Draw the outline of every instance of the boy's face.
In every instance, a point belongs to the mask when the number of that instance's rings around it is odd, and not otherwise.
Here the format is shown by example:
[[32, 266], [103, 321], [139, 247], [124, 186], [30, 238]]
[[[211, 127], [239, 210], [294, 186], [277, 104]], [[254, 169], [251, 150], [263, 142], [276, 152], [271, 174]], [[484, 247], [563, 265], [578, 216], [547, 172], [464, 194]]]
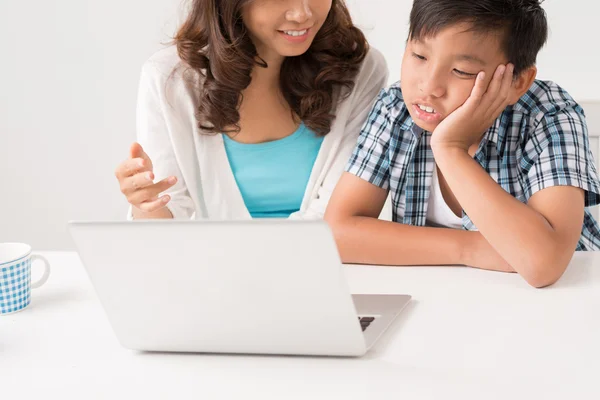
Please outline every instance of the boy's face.
[[444, 29], [432, 38], [423, 38], [419, 41], [412, 39], [408, 41], [402, 64], [401, 85], [404, 100], [414, 122], [423, 129], [432, 132], [442, 120], [463, 104], [468, 98], [473, 88], [478, 72], [485, 71], [485, 85], [489, 83], [499, 65], [509, 63], [500, 46], [500, 34], [492, 33], [482, 34], [468, 31], [470, 24], [457, 24]]

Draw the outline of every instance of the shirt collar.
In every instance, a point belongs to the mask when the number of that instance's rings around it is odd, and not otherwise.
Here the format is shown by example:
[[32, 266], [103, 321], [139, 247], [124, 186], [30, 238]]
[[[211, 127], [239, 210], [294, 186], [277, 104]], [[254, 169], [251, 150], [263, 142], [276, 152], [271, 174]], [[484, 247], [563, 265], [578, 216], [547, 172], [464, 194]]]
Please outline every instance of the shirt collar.
[[424, 131], [424, 129], [420, 128], [416, 123], [412, 122], [410, 129], [413, 134], [415, 138], [419, 139], [422, 135]]
[[417, 125], [410, 116], [409, 114], [405, 119], [401, 122], [400, 127], [403, 131], [410, 131], [413, 135], [415, 139], [420, 139], [421, 135], [425, 131]]

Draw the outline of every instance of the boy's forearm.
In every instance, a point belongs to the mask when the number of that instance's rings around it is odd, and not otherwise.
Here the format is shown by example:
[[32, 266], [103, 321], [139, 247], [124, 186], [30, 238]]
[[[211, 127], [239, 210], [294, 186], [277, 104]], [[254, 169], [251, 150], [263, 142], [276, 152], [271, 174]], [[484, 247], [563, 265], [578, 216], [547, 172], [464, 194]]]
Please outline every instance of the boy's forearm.
[[355, 216], [336, 220], [330, 223], [334, 232], [339, 252], [344, 263], [387, 265], [460, 265], [467, 264], [469, 244], [476, 232], [438, 228], [418, 227], [366, 217]]
[[553, 229], [545, 218], [534, 209], [514, 198], [495, 182], [467, 152], [456, 149], [434, 149], [436, 161], [454, 195], [474, 224], [491, 245], [513, 268], [527, 279], [537, 272], [534, 270], [540, 263], [541, 258], [547, 256], [551, 257], [560, 246], [556, 241]]

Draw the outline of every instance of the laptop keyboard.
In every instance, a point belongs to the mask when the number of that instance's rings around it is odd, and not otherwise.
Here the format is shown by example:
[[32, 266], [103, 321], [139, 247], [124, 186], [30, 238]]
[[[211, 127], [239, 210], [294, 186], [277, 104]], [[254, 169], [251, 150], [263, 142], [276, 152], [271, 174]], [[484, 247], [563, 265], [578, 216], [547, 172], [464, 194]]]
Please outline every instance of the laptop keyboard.
[[367, 328], [375, 319], [374, 317], [358, 317], [361, 326], [363, 333]]

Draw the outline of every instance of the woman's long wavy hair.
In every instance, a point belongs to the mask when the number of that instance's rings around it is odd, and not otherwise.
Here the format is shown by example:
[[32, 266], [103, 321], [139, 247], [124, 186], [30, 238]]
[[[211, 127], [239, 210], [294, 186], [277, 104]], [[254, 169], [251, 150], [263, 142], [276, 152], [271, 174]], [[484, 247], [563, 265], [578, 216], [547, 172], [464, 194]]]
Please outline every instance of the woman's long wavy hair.
[[[268, 66], [259, 57], [242, 20], [241, 11], [243, 6], [251, 0], [192, 0], [191, 8], [187, 19], [180, 28], [174, 39], [179, 55], [183, 62], [203, 78], [197, 113], [199, 127], [207, 133], [236, 133], [240, 131], [239, 107], [242, 100], [242, 91], [250, 85], [252, 68]], [[333, 119], [335, 89], [347, 88], [346, 95], [352, 90], [355, 77], [368, 50], [368, 44], [362, 32], [354, 26], [344, 0], [332, 0], [332, 9], [308, 51], [301, 56], [285, 58], [281, 68], [280, 83], [282, 93], [295, 115], [317, 134], [323, 136], [329, 133]]]

